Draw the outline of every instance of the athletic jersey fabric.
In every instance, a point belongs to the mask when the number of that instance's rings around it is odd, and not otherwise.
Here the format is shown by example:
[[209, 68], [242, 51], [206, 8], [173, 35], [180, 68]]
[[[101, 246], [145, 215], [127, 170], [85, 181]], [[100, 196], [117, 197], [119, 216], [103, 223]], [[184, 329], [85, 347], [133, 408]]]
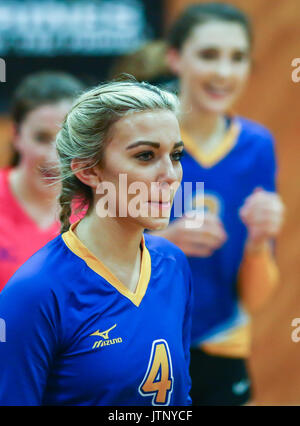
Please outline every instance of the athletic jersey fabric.
[[190, 405], [190, 379], [188, 371], [191, 321], [191, 275], [187, 259], [177, 247], [163, 238], [145, 235], [142, 244], [142, 257], [140, 278], [135, 293], [130, 292], [79, 240], [73, 231], [76, 222], [69, 231], [57, 237], [36, 253], [18, 270], [0, 294], [0, 316], [6, 323], [6, 343], [0, 343], [0, 405], [158, 405]]

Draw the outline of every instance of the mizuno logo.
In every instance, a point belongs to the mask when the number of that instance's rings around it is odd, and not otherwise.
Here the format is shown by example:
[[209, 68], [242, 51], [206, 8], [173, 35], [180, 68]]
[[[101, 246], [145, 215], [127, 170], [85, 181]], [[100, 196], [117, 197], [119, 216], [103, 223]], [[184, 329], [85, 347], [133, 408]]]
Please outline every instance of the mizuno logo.
[[116, 323], [115, 325], [104, 331], [100, 332], [99, 328], [96, 332], [95, 332], [89, 335], [92, 336], [98, 336], [105, 340], [99, 340], [95, 342], [94, 343], [92, 349], [93, 349], [105, 346], [112, 345], [118, 343], [122, 343], [122, 339], [121, 337], [112, 339], [109, 339], [109, 335], [110, 331], [114, 329], [117, 325]]
[[99, 329], [95, 332], [89, 335], [92, 336], [99, 336], [106, 340], [109, 339], [108, 333], [118, 325], [116, 324], [112, 326], [112, 327], [105, 331], [101, 332], [100, 331]]

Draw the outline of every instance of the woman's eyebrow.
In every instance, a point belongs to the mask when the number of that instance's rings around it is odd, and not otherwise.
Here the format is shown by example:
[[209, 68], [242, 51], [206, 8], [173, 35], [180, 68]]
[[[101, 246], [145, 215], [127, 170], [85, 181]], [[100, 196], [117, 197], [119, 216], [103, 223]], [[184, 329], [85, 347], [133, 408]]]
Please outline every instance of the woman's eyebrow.
[[[210, 45], [208, 46], [201, 46], [200, 45], [199, 50], [203, 51], [210, 50], [217, 51], [221, 48], [217, 45]], [[236, 50], [249, 52], [251, 50], [250, 47], [246, 46], [235, 46], [231, 49]]]
[[[157, 149], [160, 147], [160, 143], [156, 142], [146, 141], [137, 141], [127, 147], [126, 146], [126, 150], [134, 148], [141, 145], [146, 145], [151, 146]], [[182, 141], [180, 141], [174, 144], [174, 148], [176, 148], [184, 145]]]
[[160, 147], [160, 143], [156, 142], [146, 141], [137, 141], [130, 145], [126, 148], [127, 150], [133, 148], [134, 148], [141, 145], [146, 145], [151, 146], [155, 148], [159, 148]]

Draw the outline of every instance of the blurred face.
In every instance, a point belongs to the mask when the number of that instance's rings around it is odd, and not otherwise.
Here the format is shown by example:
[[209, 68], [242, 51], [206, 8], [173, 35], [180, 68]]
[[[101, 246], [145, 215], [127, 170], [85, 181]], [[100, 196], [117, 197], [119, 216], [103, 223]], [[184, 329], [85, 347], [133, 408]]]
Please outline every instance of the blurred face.
[[175, 66], [177, 72], [181, 78], [181, 95], [199, 109], [214, 113], [223, 113], [230, 108], [241, 92], [249, 75], [250, 63], [250, 48], [249, 43], [245, 29], [239, 23], [230, 23], [222, 21], [211, 21], [195, 27], [190, 36], [183, 45], [181, 50], [178, 54]]
[[20, 125], [15, 141], [15, 145], [21, 157], [20, 166], [24, 168], [28, 176], [37, 189], [43, 190], [48, 189], [47, 184], [50, 178], [54, 176], [54, 172], [48, 169], [57, 165], [55, 149], [55, 138], [64, 118], [68, 112], [71, 106], [71, 102], [66, 100], [55, 104], [45, 104], [29, 112]]
[[[177, 118], [172, 112], [160, 110], [158, 111], [149, 111], [131, 114], [122, 118], [112, 126], [110, 138], [104, 153], [104, 161], [101, 170], [101, 180], [110, 182], [116, 187], [116, 211], [120, 213], [120, 207], [124, 213], [125, 220], [151, 230], [164, 228], [168, 224], [171, 206], [175, 194], [174, 185], [179, 185], [182, 177], [182, 170], [180, 162], [183, 148]], [[139, 210], [140, 214], [135, 218], [135, 207]], [[120, 186], [120, 177], [121, 173], [124, 179]], [[120, 202], [120, 193], [123, 197]], [[134, 201], [139, 199], [138, 204]]]

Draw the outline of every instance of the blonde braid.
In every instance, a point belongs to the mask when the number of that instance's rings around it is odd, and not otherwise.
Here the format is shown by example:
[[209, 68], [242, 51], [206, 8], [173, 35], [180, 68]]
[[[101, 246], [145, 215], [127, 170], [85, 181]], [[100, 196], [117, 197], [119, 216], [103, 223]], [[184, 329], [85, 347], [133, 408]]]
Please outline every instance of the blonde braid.
[[69, 229], [70, 225], [70, 217], [72, 213], [72, 207], [71, 209], [72, 200], [72, 196], [70, 191], [66, 182], [63, 182], [62, 186], [61, 193], [58, 200], [61, 207], [59, 218], [61, 223], [61, 228], [60, 232], [62, 233], [67, 231]]

